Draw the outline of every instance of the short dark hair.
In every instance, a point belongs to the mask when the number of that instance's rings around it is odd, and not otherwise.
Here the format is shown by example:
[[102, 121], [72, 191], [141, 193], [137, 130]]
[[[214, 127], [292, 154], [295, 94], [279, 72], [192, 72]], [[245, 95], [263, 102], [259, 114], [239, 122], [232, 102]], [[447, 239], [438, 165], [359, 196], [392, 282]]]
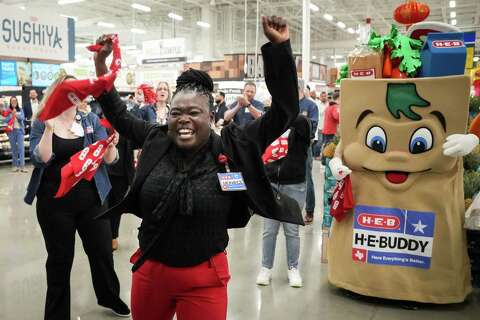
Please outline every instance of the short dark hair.
[[220, 95], [224, 98], [225, 98], [225, 93], [221, 91], [217, 93]]
[[244, 88], [247, 86], [251, 86], [255, 87], [256, 90], [256, 84], [254, 82], [250, 81], [249, 81], [245, 83]]
[[205, 96], [208, 100], [208, 107], [210, 112], [215, 111], [214, 104], [214, 99], [212, 95], [214, 87], [213, 82], [211, 78], [207, 73], [203, 71], [190, 68], [182, 73], [177, 79], [176, 84], [176, 90], [173, 94], [172, 98], [172, 102], [174, 98], [179, 92], [186, 92], [190, 91], [196, 93], [196, 94]]
[[324, 91], [323, 91], [319, 94], [328, 94]]
[[335, 92], [332, 97], [333, 100], [337, 100], [340, 96], [340, 92]]

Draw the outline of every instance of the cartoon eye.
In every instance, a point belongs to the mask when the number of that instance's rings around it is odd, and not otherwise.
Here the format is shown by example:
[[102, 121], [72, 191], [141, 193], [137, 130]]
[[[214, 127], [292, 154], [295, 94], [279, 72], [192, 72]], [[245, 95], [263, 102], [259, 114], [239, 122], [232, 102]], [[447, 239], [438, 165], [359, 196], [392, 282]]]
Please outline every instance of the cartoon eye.
[[375, 151], [380, 153], [384, 153], [386, 151], [387, 145], [387, 138], [385, 132], [382, 128], [378, 126], [373, 126], [375, 127], [370, 128], [367, 134], [366, 141], [367, 146], [371, 149]]
[[409, 149], [412, 154], [417, 154], [425, 152], [430, 150], [433, 146], [433, 136], [431, 131], [427, 128], [422, 127], [416, 130], [413, 134], [410, 140]]

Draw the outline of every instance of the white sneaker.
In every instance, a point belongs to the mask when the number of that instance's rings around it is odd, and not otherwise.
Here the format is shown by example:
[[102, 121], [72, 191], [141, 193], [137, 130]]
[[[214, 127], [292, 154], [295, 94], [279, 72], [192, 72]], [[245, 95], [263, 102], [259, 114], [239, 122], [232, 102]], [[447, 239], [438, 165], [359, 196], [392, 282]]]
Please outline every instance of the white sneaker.
[[267, 286], [270, 284], [271, 276], [271, 269], [265, 268], [266, 267], [262, 267], [257, 277], [256, 282], [257, 285]]
[[288, 272], [289, 285], [292, 287], [298, 288], [302, 287], [302, 279], [299, 270], [296, 268], [293, 267], [289, 269]]

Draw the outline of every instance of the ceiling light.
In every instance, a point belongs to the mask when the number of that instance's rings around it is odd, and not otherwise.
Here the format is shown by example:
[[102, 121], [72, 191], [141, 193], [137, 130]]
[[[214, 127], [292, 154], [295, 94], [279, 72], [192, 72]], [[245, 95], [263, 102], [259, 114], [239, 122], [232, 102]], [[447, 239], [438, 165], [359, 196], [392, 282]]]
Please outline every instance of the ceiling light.
[[451, 8], [455, 8], [456, 6], [456, 1], [449, 1], [449, 7]]
[[100, 22], [97, 23], [97, 26], [108, 28], [114, 28], [115, 26], [114, 24], [100, 21]]
[[455, 25], [454, 26], [457, 24], [457, 20], [456, 19], [452, 19], [451, 21], [451, 25]]
[[450, 12], [450, 18], [456, 18], [456, 13], [457, 12], [454, 11]]
[[124, 50], [136, 50], [137, 48], [137, 46], [135, 45], [124, 45], [126, 46], [121, 46], [121, 49]]
[[172, 12], [171, 11], [168, 15], [169, 18], [179, 21], [182, 21], [183, 19], [183, 17], [179, 15], [175, 14]]
[[151, 12], [151, 8], [147, 6], [140, 4], [136, 3], [132, 3], [131, 6], [132, 8], [142, 11], [147, 12]]
[[83, 0], [58, 0], [58, 5], [63, 5], [77, 3], [85, 1]]
[[348, 33], [353, 34], [355, 33], [355, 30], [352, 28], [348, 28], [347, 31]]
[[473, 58], [474, 63], [475, 62], [478, 62], [480, 59], [480, 57], [477, 56]]
[[145, 34], [146, 32], [145, 30], [136, 28], [132, 28], [129, 30], [133, 33], [141, 34]]
[[22, 10], [26, 10], [26, 7], [23, 5], [22, 5], [18, 7]]
[[78, 18], [76, 16], [72, 16], [68, 15], [60, 14], [61, 17], [70, 18], [71, 18], [75, 21], [78, 21]]
[[359, 28], [358, 30], [357, 28], [355, 31], [356, 34], [359, 34], [360, 32]]
[[196, 24], [201, 27], [204, 28], [210, 28], [210, 24], [202, 21], [197, 21]]
[[319, 11], [319, 7], [312, 3], [310, 3], [310, 10], [315, 11], [313, 12], [317, 12]]
[[323, 17], [325, 20], [332, 21], [334, 19], [333, 16], [327, 13], [326, 12], [323, 16]]
[[345, 22], [344, 24], [342, 21], [338, 21], [337, 24], [338, 27], [342, 29], [346, 28]]
[[341, 59], [344, 57], [341, 55], [333, 55], [335, 56], [330, 56], [331, 59]]
[[316, 56], [312, 56], [312, 59], [316, 59]]

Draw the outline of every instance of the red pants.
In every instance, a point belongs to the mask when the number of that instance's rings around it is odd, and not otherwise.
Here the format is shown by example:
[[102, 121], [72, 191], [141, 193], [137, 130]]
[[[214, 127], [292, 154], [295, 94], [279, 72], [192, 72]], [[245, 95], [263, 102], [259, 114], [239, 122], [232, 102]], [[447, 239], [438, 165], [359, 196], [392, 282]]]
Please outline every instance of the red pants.
[[[227, 313], [227, 286], [230, 276], [226, 254], [222, 252], [212, 257], [207, 261], [193, 267], [179, 268], [170, 267], [152, 260], [148, 260], [132, 275], [131, 308], [133, 320], [171, 320], [176, 312], [177, 320], [194, 320], [198, 319], [225, 320]], [[131, 261], [135, 262], [139, 255], [139, 250], [132, 256]]]

